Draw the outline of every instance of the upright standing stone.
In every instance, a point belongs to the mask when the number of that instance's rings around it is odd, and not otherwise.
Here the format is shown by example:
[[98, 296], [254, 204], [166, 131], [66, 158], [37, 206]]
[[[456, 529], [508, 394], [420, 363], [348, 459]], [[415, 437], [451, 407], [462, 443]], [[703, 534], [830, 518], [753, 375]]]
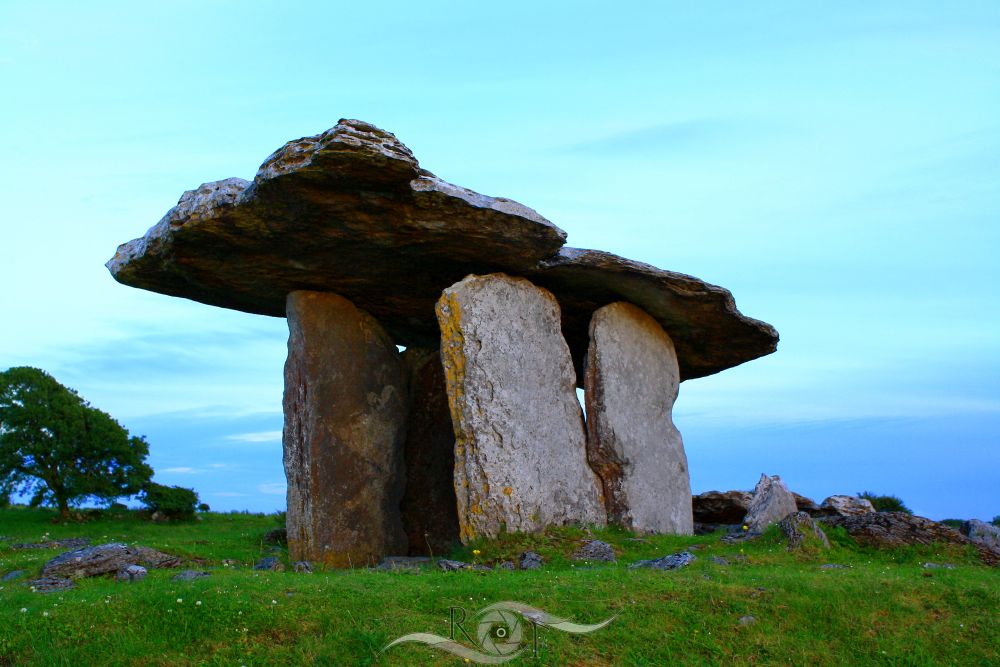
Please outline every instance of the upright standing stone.
[[747, 531], [751, 534], [760, 534], [770, 525], [779, 522], [790, 514], [797, 513], [797, 508], [795, 498], [779, 476], [768, 476], [763, 473], [756, 486], [743, 523], [747, 526]]
[[640, 309], [628, 303], [618, 302], [599, 308], [592, 317], [585, 377], [585, 395], [588, 425], [587, 449], [590, 466], [601, 478], [609, 522], [642, 532], [693, 534], [692, 500], [687, 460], [681, 436], [672, 420], [672, 408], [678, 394], [679, 374], [677, 356], [671, 339], [654, 319]]
[[290, 332], [285, 370], [284, 415], [284, 464], [288, 483], [286, 519], [290, 560], [308, 560], [338, 567], [372, 564], [388, 553], [398, 554], [407, 547], [398, 509], [402, 494], [403, 441], [406, 423], [405, 379], [397, 349], [377, 321], [345, 299], [332, 293], [295, 291], [287, 297], [287, 318]]
[[495, 274], [469, 277], [445, 289], [436, 307], [442, 335], [442, 356], [455, 435], [455, 483], [461, 539], [464, 543], [477, 537], [494, 537], [503, 531], [536, 531], [550, 525], [573, 523], [605, 524], [606, 518], [598, 480], [586, 463], [585, 438], [581, 410], [575, 395], [576, 378], [569, 350], [561, 334], [559, 306], [552, 295], [525, 279]]
[[410, 347], [404, 352], [403, 359], [408, 378], [409, 416], [404, 452], [406, 469], [406, 485], [401, 507], [403, 526], [409, 541], [410, 555], [440, 555], [458, 540], [459, 533], [454, 484], [454, 449], [455, 439], [439, 350]]

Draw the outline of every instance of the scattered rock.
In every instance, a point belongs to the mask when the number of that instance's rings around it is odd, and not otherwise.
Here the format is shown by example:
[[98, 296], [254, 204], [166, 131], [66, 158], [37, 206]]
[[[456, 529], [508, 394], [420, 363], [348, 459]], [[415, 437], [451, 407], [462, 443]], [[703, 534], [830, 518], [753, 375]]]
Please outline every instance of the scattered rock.
[[906, 545], [944, 543], [970, 545], [976, 548], [983, 562], [990, 565], [1000, 565], [1000, 551], [974, 541], [956, 530], [935, 521], [901, 512], [870, 512], [864, 514], [849, 516], [830, 516], [821, 518], [822, 522], [829, 525], [843, 527], [851, 537], [860, 543], [871, 546], [893, 548]]
[[756, 623], [757, 619], [751, 615], [743, 615], [738, 620], [738, 625], [742, 627], [748, 626]]
[[465, 544], [476, 537], [496, 537], [502, 532], [534, 532], [549, 526], [571, 524], [606, 524], [606, 514], [598, 478], [587, 464], [583, 415], [574, 389], [576, 378], [568, 347], [562, 336], [559, 306], [552, 294], [523, 279], [500, 274], [471, 275], [444, 290], [436, 308], [440, 324], [442, 359], [456, 440], [454, 479], [461, 539]]
[[483, 571], [485, 572], [492, 571], [491, 568], [482, 564], [470, 564], [459, 561], [444, 559], [440, 559], [437, 563], [439, 568], [445, 571], [455, 571], [464, 570]]
[[875, 508], [870, 501], [866, 499], [843, 495], [835, 495], [829, 497], [824, 500], [818, 510], [814, 511], [814, 515], [822, 517], [831, 516], [857, 516], [875, 512]]
[[951, 563], [942, 563], [926, 562], [922, 564], [922, 568], [929, 569], [955, 569], [955, 565]]
[[656, 533], [693, 534], [691, 491], [687, 460], [681, 435], [672, 421], [672, 408], [678, 392], [679, 372], [675, 346], [658, 322], [641, 309], [629, 303], [616, 302], [595, 311], [590, 324], [590, 343], [585, 371], [585, 392], [587, 423], [587, 455], [589, 464], [601, 480], [608, 521], [634, 531]]
[[722, 566], [726, 566], [730, 565], [729, 560], [720, 556], [714, 555], [710, 557], [710, 562], [714, 564]]
[[405, 553], [407, 544], [399, 509], [403, 491], [403, 445], [407, 416], [406, 389], [402, 361], [394, 342], [375, 319], [344, 298], [332, 293], [297, 291], [287, 295], [288, 355], [284, 370], [284, 465], [288, 483], [286, 521], [289, 556], [293, 561], [306, 560], [342, 568], [377, 562], [386, 554]]
[[701, 524], [707, 524], [713, 526], [707, 533], [714, 532], [719, 525], [739, 525], [747, 513], [753, 494], [743, 491], [729, 491], [725, 492], [709, 491], [692, 497], [694, 521]]
[[0, 580], [4, 582], [15, 580], [28, 574], [28, 570], [14, 570], [4, 575]]
[[777, 524], [788, 541], [788, 550], [796, 550], [813, 546], [824, 549], [829, 549], [829, 542], [825, 534], [808, 513], [800, 511], [788, 515]]
[[269, 571], [282, 572], [286, 569], [278, 557], [264, 557], [254, 566], [254, 570], [263, 571]]
[[146, 568], [138, 565], [129, 565], [119, 571], [116, 576], [116, 579], [121, 582], [132, 583], [144, 579], [147, 575], [148, 572]]
[[756, 486], [747, 511], [742, 523], [748, 527], [748, 534], [760, 534], [770, 525], [778, 522], [788, 515], [797, 511], [794, 498], [779, 476], [769, 476], [762, 474], [760, 479]]
[[667, 555], [657, 559], [637, 561], [629, 566], [629, 569], [644, 568], [650, 568], [662, 570], [673, 570], [685, 567], [692, 563], [697, 557], [693, 554], [687, 551], [683, 551], [678, 553]]
[[312, 564], [308, 561], [298, 561], [293, 564], [293, 571], [296, 573], [310, 574], [313, 573], [313, 568]]
[[61, 577], [43, 576], [43, 577], [27, 582], [32, 592], [43, 593], [49, 593], [68, 590], [74, 588], [75, 584], [72, 579]]
[[532, 551], [522, 552], [518, 559], [519, 569], [530, 570], [540, 569], [544, 562], [543, 557], [537, 553]]
[[13, 544], [10, 548], [15, 550], [32, 549], [52, 549], [56, 548], [69, 549], [78, 549], [90, 545], [91, 539], [80, 537], [78, 538], [71, 538], [56, 540], [51, 540], [38, 543], [27, 543]]
[[420, 567], [431, 562], [430, 557], [391, 556], [383, 559], [376, 566], [375, 570], [386, 571], [401, 571], [410, 572], [419, 571]]
[[211, 576], [209, 571], [189, 570], [185, 570], [172, 577], [172, 581], [190, 581]]
[[835, 564], [829, 563], [827, 564], [823, 564], [818, 567], [821, 569], [848, 569], [848, 566], [840, 564]]
[[612, 546], [600, 540], [589, 540], [583, 544], [572, 554], [571, 559], [579, 561], [593, 561], [614, 562], [616, 558], [614, 550]]
[[263, 543], [269, 545], [286, 545], [288, 540], [287, 528], [273, 528], [266, 532], [263, 537]]
[[511, 561], [501, 561], [494, 566], [494, 569], [499, 570], [514, 570], [516, 565]]
[[797, 510], [800, 512], [805, 512], [812, 515], [820, 510], [820, 506], [811, 499], [794, 492], [792, 492], [796, 505]]
[[59, 577], [75, 579], [115, 573], [131, 565], [144, 565], [148, 567], [173, 567], [180, 563], [180, 558], [145, 547], [131, 546], [119, 543], [109, 543], [67, 552], [57, 556], [44, 565], [42, 571], [43, 577]]
[[975, 519], [964, 521], [958, 531], [974, 542], [981, 544], [991, 549], [1000, 551], [1000, 527]]

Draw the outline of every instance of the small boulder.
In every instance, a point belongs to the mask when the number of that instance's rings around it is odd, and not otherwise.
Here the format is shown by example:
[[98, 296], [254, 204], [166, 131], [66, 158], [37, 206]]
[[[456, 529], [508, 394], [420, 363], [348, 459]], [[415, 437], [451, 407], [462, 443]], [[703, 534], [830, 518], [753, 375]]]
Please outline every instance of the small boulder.
[[743, 615], [738, 620], [738, 625], [743, 627], [755, 624], [757, 620], [754, 616], [750, 615]]
[[582, 561], [595, 561], [614, 562], [616, 558], [614, 550], [609, 544], [599, 540], [590, 540], [582, 544], [571, 557], [573, 560]]
[[756, 486], [746, 514], [743, 520], [743, 525], [747, 526], [747, 532], [751, 534], [760, 534], [770, 525], [778, 522], [790, 514], [797, 511], [794, 497], [779, 476], [769, 476], [763, 473]]
[[926, 562], [922, 564], [922, 568], [929, 569], [955, 569], [955, 565], [951, 563], [944, 563]]
[[49, 593], [67, 590], [74, 588], [75, 584], [71, 578], [44, 576], [43, 577], [27, 582], [32, 592], [43, 593]]
[[383, 558], [374, 569], [381, 571], [419, 572], [421, 566], [430, 563], [431, 559], [427, 557], [391, 556]]
[[629, 569], [645, 568], [649, 568], [661, 570], [673, 570], [685, 567], [693, 562], [697, 557], [693, 554], [687, 551], [683, 551], [678, 553], [667, 555], [657, 559], [637, 561], [629, 566]]
[[146, 568], [139, 565], [129, 565], [122, 569], [117, 574], [116, 579], [120, 582], [132, 583], [144, 579], [147, 575], [148, 572]]
[[984, 545], [989, 548], [1000, 551], [1000, 527], [976, 519], [972, 519], [962, 523], [959, 532], [967, 537], [974, 542]]
[[460, 561], [457, 561], [445, 559], [440, 559], [438, 562], [438, 567], [444, 571], [458, 571], [462, 570], [485, 571], [493, 571], [489, 567], [482, 564], [471, 564]]
[[825, 499], [815, 514], [819, 516], [857, 516], [875, 512], [875, 509], [869, 500], [852, 496], [840, 495], [834, 495]]
[[313, 568], [312, 564], [308, 561], [298, 561], [293, 564], [293, 572], [300, 573], [309, 574], [313, 573]]
[[206, 571], [186, 570], [175, 575], [172, 579], [174, 581], [189, 581], [209, 577], [210, 573]]
[[264, 571], [284, 572], [285, 567], [277, 557], [265, 557], [258, 562], [254, 567], [255, 570]]
[[726, 558], [716, 555], [710, 556], [710, 562], [716, 565], [725, 566], [731, 565], [730, 563]]
[[5, 582], [14, 580], [24, 576], [29, 573], [25, 570], [13, 570], [3, 576], [0, 580], [1, 581]]
[[494, 566], [494, 570], [514, 570], [516, 565], [511, 561], [501, 561]]
[[130, 565], [144, 565], [148, 567], [173, 567], [180, 563], [180, 558], [145, 547], [131, 546], [119, 543], [109, 543], [66, 552], [57, 556], [44, 565], [42, 571], [43, 577], [59, 577], [75, 579], [116, 573]]
[[527, 570], [531, 570], [540, 569], [544, 561], [543, 557], [537, 553], [532, 551], [528, 551], [522, 553], [519, 557], [518, 562], [520, 569]]
[[829, 542], [825, 534], [808, 513], [801, 511], [790, 514], [778, 523], [783, 534], [788, 540], [788, 551], [806, 548], [812, 546], [824, 549], [829, 549]]
[[819, 511], [820, 507], [818, 504], [811, 499], [794, 492], [792, 492], [798, 512], [805, 512], [811, 515]]

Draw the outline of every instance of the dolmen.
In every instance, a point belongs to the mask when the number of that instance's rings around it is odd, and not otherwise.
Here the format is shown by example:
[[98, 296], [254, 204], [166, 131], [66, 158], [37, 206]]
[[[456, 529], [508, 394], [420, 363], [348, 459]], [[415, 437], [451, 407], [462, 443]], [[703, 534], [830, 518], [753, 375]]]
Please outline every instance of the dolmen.
[[[358, 120], [343, 120], [325, 133], [289, 142], [265, 160], [252, 182], [230, 177], [184, 193], [176, 206], [142, 237], [121, 245], [107, 266], [116, 280], [126, 285], [221, 307], [287, 319], [289, 335], [285, 370], [283, 452], [287, 483], [287, 528], [290, 557], [340, 567], [372, 565], [388, 555], [439, 553], [451, 543], [562, 524], [619, 525], [638, 532], [691, 534], [693, 525], [689, 472], [681, 436], [671, 418], [681, 381], [710, 375], [775, 351], [779, 335], [772, 326], [740, 314], [729, 291], [694, 278], [598, 251], [565, 247], [566, 233], [533, 210], [512, 200], [486, 196], [447, 182], [426, 171], [395, 135]], [[575, 392], [584, 388], [586, 421]]]

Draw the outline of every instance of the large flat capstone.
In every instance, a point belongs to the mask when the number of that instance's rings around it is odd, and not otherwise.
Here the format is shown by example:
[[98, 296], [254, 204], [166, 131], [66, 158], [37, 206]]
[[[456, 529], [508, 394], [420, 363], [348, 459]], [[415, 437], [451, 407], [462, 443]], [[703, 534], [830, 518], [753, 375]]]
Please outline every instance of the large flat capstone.
[[605, 524], [606, 515], [597, 477], [587, 465], [583, 419], [575, 393], [576, 378], [569, 352], [561, 333], [559, 306], [553, 295], [524, 279], [495, 274], [468, 277], [446, 289], [436, 307], [441, 330], [441, 350], [455, 435], [455, 484], [461, 539], [466, 542], [477, 537], [494, 537], [503, 531], [536, 531], [548, 526], [572, 523]]
[[325, 133], [289, 142], [262, 163], [253, 181], [233, 178], [207, 183], [183, 194], [177, 205], [143, 236], [120, 246], [107, 265], [116, 280], [131, 286], [252, 313], [284, 316], [286, 295], [297, 290], [332, 292], [343, 296], [379, 320], [397, 344], [434, 348], [440, 339], [433, 308], [443, 289], [468, 275], [498, 272], [524, 276], [555, 294], [561, 305], [564, 331], [579, 372], [587, 352], [589, 322], [594, 310], [616, 301], [632, 302], [653, 317], [673, 339], [683, 380], [711, 374], [775, 351], [778, 335], [771, 326], [740, 314], [729, 291], [686, 275], [674, 273], [598, 251], [562, 248], [567, 234], [533, 210], [508, 199], [486, 196], [443, 181], [421, 167], [409, 149], [390, 133], [358, 120], [343, 120]]
[[672, 409], [678, 393], [679, 375], [676, 355], [671, 340], [656, 321], [640, 309], [630, 304], [619, 302], [600, 308], [593, 316], [590, 327], [590, 346], [586, 365], [587, 447], [589, 464], [601, 479], [609, 521], [639, 532], [693, 534], [693, 513], [688, 466], [681, 435], [672, 420]]
[[285, 367], [284, 415], [284, 465], [288, 484], [286, 524], [290, 559], [320, 562], [339, 568], [377, 563], [385, 554], [405, 552], [407, 543], [398, 507], [403, 493], [403, 450], [407, 416], [406, 381], [398, 349], [376, 320], [344, 298], [328, 293], [297, 291], [288, 295], [287, 318], [289, 329], [288, 355]]

